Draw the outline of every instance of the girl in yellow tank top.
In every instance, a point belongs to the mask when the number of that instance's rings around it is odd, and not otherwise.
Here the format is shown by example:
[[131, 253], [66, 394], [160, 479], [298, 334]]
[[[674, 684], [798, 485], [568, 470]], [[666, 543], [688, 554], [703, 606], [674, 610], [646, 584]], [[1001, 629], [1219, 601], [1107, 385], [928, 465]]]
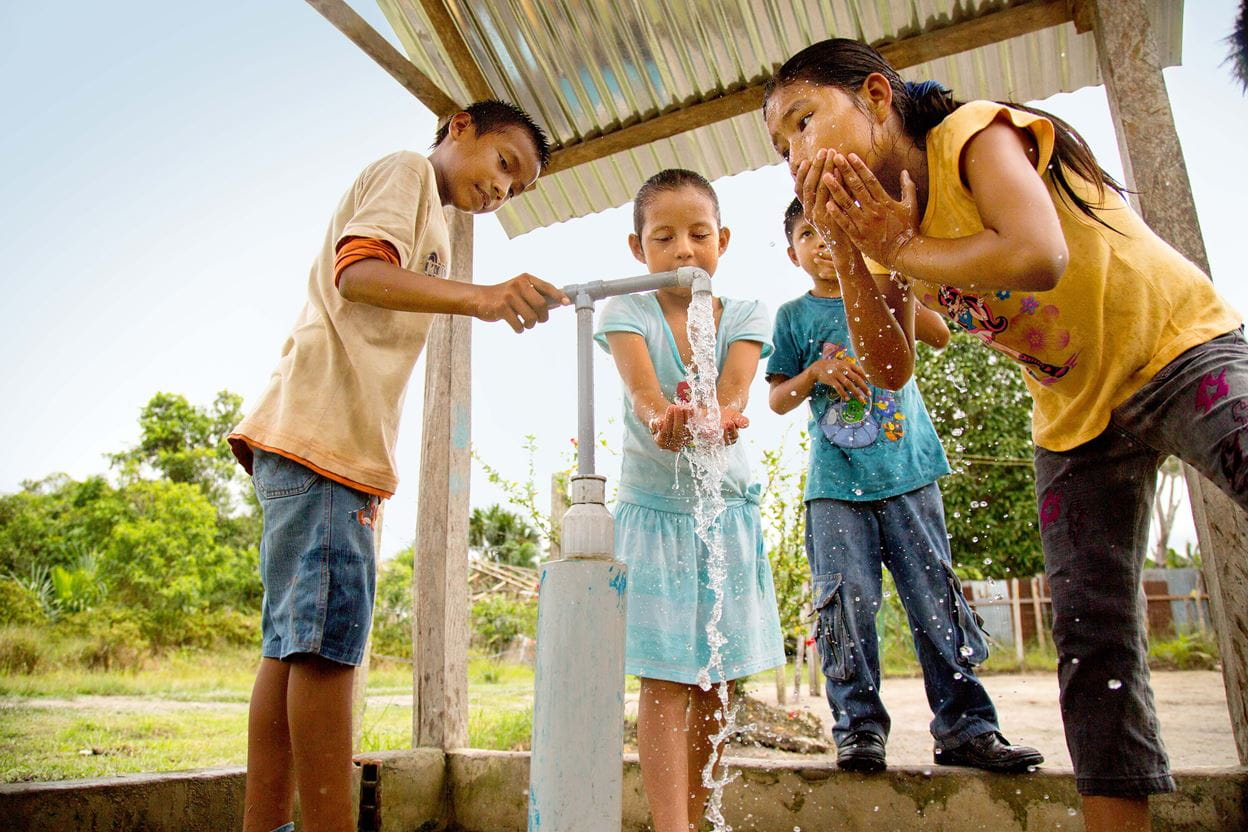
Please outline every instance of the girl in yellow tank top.
[[856, 353], [871, 382], [896, 390], [914, 372], [913, 316], [916, 299], [1019, 364], [1032, 394], [1040, 528], [1053, 598], [1063, 717], [1088, 831], [1148, 829], [1148, 794], [1175, 789], [1157, 730], [1143, 652], [1144, 627], [1135, 606], [1157, 465], [1167, 453], [1182, 457], [1248, 509], [1248, 353], [1239, 316], [1214, 290], [1209, 278], [1152, 232], [1123, 200], [1123, 188], [1101, 169], [1084, 140], [1060, 118], [1022, 105], [983, 101], [961, 103], [936, 82], [905, 83], [877, 51], [856, 41], [836, 39], [814, 44], [786, 61], [768, 85], [763, 113], [775, 148], [789, 164], [806, 214], [834, 253]]

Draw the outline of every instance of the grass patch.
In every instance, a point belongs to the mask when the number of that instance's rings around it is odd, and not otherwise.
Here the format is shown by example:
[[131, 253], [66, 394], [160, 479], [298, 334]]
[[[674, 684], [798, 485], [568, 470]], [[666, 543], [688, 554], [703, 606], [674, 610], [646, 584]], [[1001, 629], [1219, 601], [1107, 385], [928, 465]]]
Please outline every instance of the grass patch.
[[[153, 658], [136, 670], [89, 670], [71, 666], [0, 676], [0, 754], [0, 782], [73, 779], [128, 773], [169, 771], [245, 763], [247, 707], [258, 658], [251, 648], [211, 651], [179, 650]], [[500, 663], [477, 657], [469, 661], [469, 744], [477, 748], [505, 750], [529, 747], [534, 676], [532, 667]], [[375, 660], [369, 670], [368, 695], [394, 697], [406, 701], [375, 703], [366, 708], [361, 731], [361, 752], [411, 748], [411, 665]], [[41, 700], [80, 696], [114, 696], [151, 702], [151, 708], [117, 700], [65, 707], [40, 704]], [[189, 702], [213, 703], [214, 707], [192, 707]]]
[[473, 748], [493, 750], [529, 750], [531, 745], [532, 711], [531, 706], [516, 710], [476, 708], [470, 708], [468, 723], [469, 745]]
[[91, 670], [71, 665], [55, 667], [44, 672], [24, 673], [0, 676], [0, 695], [20, 697], [69, 697], [81, 695], [103, 695], [149, 697], [187, 701], [248, 702], [258, 662], [256, 652], [248, 647], [212, 651], [177, 650], [152, 658], [142, 668], [130, 670]]
[[161, 713], [110, 712], [106, 710], [76, 711], [34, 706], [7, 706], [0, 708], [0, 782], [86, 778], [145, 771], [166, 771], [243, 764], [246, 757], [246, 712], [244, 708], [215, 709], [182, 709]]

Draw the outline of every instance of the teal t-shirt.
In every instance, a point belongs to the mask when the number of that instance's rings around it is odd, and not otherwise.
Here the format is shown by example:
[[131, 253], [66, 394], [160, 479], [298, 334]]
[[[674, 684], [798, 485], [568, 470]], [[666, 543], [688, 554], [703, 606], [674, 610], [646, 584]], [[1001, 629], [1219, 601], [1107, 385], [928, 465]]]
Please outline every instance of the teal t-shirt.
[[[893, 497], [929, 484], [950, 471], [948, 461], [913, 378], [895, 392], [872, 386], [870, 400], [864, 404], [856, 400], [844, 401], [828, 386], [816, 383], [809, 397], [811, 416], [808, 426], [811, 450], [805, 498], [862, 501]], [[774, 350], [766, 366], [767, 376], [794, 377], [817, 360], [845, 353], [854, 354], [841, 298], [818, 298], [808, 293], [779, 307], [773, 334]]]
[[[618, 500], [663, 511], [692, 512], [696, 502], [692, 474], [686, 456], [658, 448], [649, 430], [636, 416], [630, 397], [625, 390], [623, 412], [625, 432]], [[605, 304], [599, 316], [595, 338], [604, 350], [611, 352], [605, 335], [611, 332], [629, 332], [641, 335], [644, 339], [663, 394], [669, 401], [677, 401], [677, 386], [686, 379], [687, 370], [680, 356], [673, 336], [654, 293], [613, 297]], [[723, 309], [717, 332], [716, 355], [717, 366], [722, 370], [730, 345], [739, 339], [762, 343], [762, 358], [771, 353], [768, 313], [762, 303], [721, 298]], [[722, 493], [729, 505], [748, 501], [757, 503], [762, 488], [751, 479], [744, 443], [738, 442], [728, 448], [728, 459]]]

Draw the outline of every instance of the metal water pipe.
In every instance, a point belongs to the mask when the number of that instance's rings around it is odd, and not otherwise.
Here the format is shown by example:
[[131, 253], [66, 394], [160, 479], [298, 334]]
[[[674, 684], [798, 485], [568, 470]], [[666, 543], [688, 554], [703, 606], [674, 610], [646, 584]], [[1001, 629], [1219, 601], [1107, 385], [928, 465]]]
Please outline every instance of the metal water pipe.
[[594, 457], [593, 324], [594, 302], [607, 297], [674, 287], [690, 287], [695, 294], [710, 293], [710, 276], [700, 267], [684, 267], [668, 272], [566, 286], [562, 291], [572, 300], [577, 314], [578, 412], [577, 473], [571, 483], [570, 506], [562, 519], [560, 543], [562, 558], [540, 565], [535, 684], [528, 820], [528, 832], [619, 832], [622, 820], [622, 760], [624, 701], [624, 661], [627, 567], [614, 558], [613, 519], [605, 504], [605, 478], [596, 474]]

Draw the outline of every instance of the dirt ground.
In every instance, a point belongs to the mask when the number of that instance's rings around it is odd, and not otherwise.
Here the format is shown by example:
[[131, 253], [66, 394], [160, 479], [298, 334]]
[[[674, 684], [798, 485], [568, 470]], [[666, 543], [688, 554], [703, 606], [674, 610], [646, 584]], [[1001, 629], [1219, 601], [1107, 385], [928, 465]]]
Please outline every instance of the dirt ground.
[[[1154, 672], [1152, 682], [1164, 739], [1174, 768], [1238, 765], [1221, 673], [1208, 671]], [[1046, 757], [1046, 767], [1070, 768], [1071, 764], [1061, 727], [1056, 674], [1036, 675], [990, 675], [983, 680], [996, 705], [1005, 735], [1012, 741], [1037, 747]], [[881, 694], [892, 718], [892, 731], [888, 743], [888, 761], [895, 765], [926, 765], [932, 763], [932, 739], [927, 729], [931, 717], [921, 678], [886, 679]], [[789, 688], [787, 708], [808, 709], [824, 721], [825, 729], [831, 725], [830, 709], [820, 690], [815, 698], [805, 688], [799, 702]], [[775, 705], [776, 699], [774, 685], [752, 691], [753, 695]]]

